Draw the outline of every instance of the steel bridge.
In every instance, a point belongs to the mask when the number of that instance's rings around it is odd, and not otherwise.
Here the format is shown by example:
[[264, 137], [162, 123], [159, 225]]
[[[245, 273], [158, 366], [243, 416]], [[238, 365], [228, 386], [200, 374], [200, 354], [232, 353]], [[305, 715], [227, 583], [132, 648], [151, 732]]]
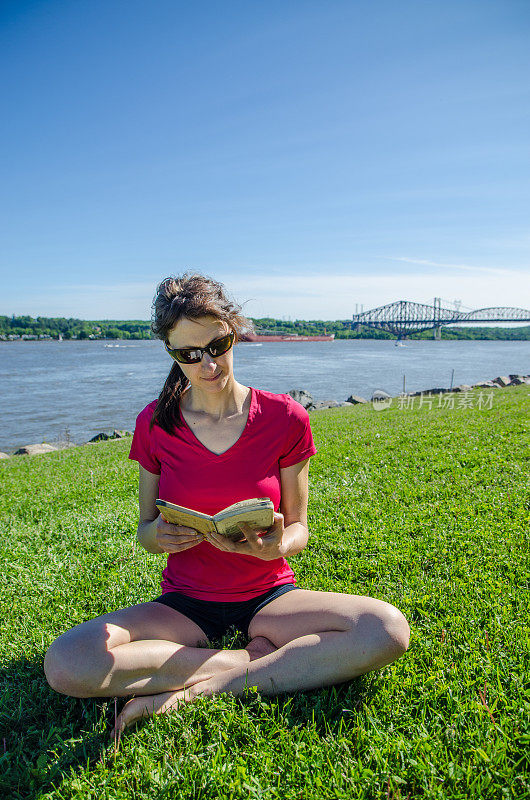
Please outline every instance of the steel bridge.
[[362, 326], [382, 329], [395, 335], [400, 339], [413, 332], [433, 329], [435, 339], [441, 339], [441, 330], [443, 326], [459, 323], [469, 323], [530, 322], [530, 310], [510, 307], [488, 307], [466, 312], [442, 308], [441, 303], [441, 298], [434, 298], [434, 305], [429, 305], [401, 300], [358, 314], [353, 314], [353, 328], [358, 329]]

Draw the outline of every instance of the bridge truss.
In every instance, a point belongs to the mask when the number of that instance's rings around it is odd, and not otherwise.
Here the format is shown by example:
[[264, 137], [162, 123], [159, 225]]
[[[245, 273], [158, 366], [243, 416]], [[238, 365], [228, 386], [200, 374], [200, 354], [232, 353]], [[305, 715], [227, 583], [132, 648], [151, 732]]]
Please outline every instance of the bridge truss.
[[489, 307], [466, 312], [457, 311], [441, 307], [440, 298], [435, 298], [433, 306], [401, 300], [358, 314], [353, 315], [352, 319], [354, 328], [365, 326], [382, 329], [395, 335], [400, 339], [413, 332], [434, 329], [435, 338], [440, 338], [441, 327], [457, 323], [498, 322], [530, 322], [530, 310], [520, 308], [504, 307]]

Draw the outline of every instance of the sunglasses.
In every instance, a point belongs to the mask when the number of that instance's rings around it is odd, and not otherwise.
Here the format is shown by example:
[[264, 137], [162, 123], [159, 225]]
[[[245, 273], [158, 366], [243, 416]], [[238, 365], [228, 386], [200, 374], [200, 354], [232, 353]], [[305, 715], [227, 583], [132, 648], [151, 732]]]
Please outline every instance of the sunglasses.
[[188, 364], [193, 364], [201, 362], [204, 353], [208, 353], [213, 358], [218, 357], [228, 352], [233, 345], [235, 334], [232, 332], [224, 336], [214, 340], [204, 347], [186, 348], [178, 348], [172, 349], [165, 342], [165, 347], [170, 356], [179, 363]]

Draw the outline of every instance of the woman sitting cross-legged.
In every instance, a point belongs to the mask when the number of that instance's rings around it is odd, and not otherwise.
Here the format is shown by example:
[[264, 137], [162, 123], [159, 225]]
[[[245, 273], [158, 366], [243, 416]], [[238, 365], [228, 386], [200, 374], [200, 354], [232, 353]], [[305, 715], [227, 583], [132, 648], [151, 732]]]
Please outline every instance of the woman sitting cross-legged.
[[[168, 553], [160, 597], [89, 620], [58, 636], [46, 653], [44, 667], [48, 682], [56, 691], [77, 697], [131, 696], [118, 717], [117, 730], [121, 730], [139, 718], [168, 711], [179, 703], [223, 692], [242, 694], [248, 686], [270, 695], [333, 685], [391, 663], [408, 649], [409, 627], [402, 613], [389, 603], [370, 597], [297, 588], [287, 558], [305, 549], [308, 541], [307, 512], [309, 459], [316, 453], [306, 410], [288, 395], [268, 392], [236, 382], [233, 370], [233, 346], [249, 324], [218, 282], [197, 274], [165, 279], [156, 290], [152, 327], [174, 362], [158, 399], [148, 404], [138, 416], [129, 458], [139, 461], [139, 508], [138, 542], [150, 553]], [[273, 526], [262, 532], [242, 525], [242, 541], [234, 542], [216, 533], [205, 534], [165, 522], [154, 503], [159, 498], [212, 515], [240, 499], [270, 497], [275, 509]], [[233, 625], [251, 639], [245, 649], [208, 649], [199, 645], [222, 636]]]

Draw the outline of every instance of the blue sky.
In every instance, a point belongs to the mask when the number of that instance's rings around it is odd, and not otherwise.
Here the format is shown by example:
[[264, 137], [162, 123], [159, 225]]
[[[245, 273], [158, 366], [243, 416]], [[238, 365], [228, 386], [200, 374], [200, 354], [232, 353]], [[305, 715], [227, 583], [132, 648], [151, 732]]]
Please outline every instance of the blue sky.
[[1, 128], [2, 176], [0, 192], [0, 313], [147, 320], [156, 284], [167, 275], [194, 269], [221, 279], [251, 314], [320, 319], [348, 318], [361, 302], [366, 309], [399, 299], [429, 302], [434, 295], [474, 308], [493, 305], [530, 306], [530, 5], [526, 0], [356, 1], [181, 2], [177, 0], [4, 1], [0, 8]]

